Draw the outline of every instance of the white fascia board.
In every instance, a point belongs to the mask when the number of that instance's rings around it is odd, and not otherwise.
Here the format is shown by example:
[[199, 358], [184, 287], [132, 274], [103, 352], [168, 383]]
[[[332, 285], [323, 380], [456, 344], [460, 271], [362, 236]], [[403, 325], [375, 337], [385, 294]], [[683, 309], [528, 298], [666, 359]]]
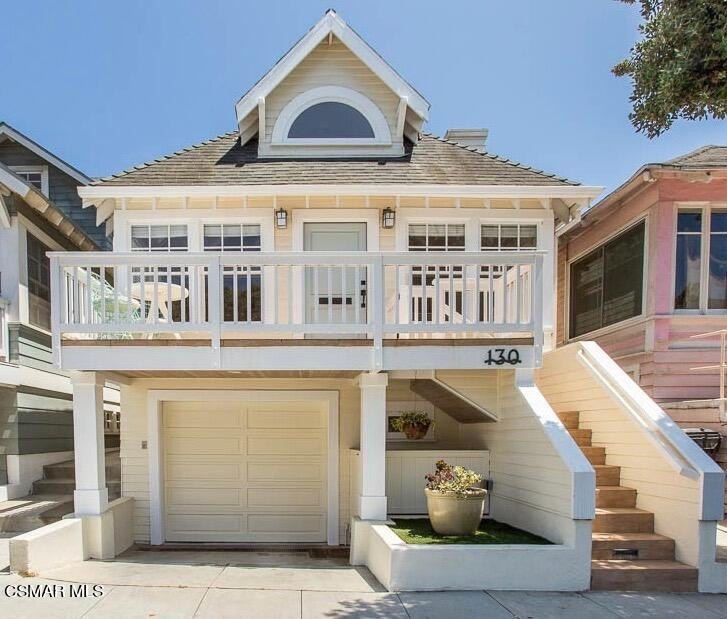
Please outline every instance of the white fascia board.
[[422, 120], [427, 120], [430, 104], [387, 63], [354, 31], [333, 11], [328, 11], [320, 21], [263, 77], [239, 100], [235, 107], [238, 124], [242, 123], [250, 113], [256, 109], [260, 98], [266, 96], [297, 66], [302, 62], [325, 37], [332, 33], [340, 40], [399, 97], [407, 97], [409, 106]]
[[79, 187], [78, 191], [84, 202], [84, 206], [95, 204], [94, 200], [113, 198], [214, 197], [331, 195], [350, 196], [358, 195], [381, 196], [437, 196], [499, 198], [535, 198], [592, 199], [599, 195], [603, 188], [597, 186], [539, 185], [454, 185], [418, 184], [414, 185], [392, 184], [352, 184], [336, 185], [291, 184], [287, 185], [257, 185], [145, 186], [101, 185]]
[[24, 199], [32, 190], [34, 187], [25, 181], [11, 170], [1, 163], [0, 164], [0, 183], [6, 187], [12, 192]]
[[57, 157], [35, 142], [21, 133], [4, 123], [0, 123], [0, 137], [7, 137], [20, 144], [55, 167], [61, 170], [76, 180], [83, 185], [91, 183], [92, 179], [88, 177], [81, 172]]

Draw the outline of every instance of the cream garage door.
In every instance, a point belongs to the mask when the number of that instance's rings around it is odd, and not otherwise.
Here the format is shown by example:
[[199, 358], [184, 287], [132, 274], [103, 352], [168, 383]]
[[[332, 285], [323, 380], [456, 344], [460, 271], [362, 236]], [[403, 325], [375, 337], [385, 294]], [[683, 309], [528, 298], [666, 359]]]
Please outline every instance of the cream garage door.
[[327, 505], [327, 406], [324, 402], [282, 401], [246, 402], [242, 393], [240, 402], [167, 402], [163, 407], [165, 524], [166, 541], [243, 542], [325, 542]]

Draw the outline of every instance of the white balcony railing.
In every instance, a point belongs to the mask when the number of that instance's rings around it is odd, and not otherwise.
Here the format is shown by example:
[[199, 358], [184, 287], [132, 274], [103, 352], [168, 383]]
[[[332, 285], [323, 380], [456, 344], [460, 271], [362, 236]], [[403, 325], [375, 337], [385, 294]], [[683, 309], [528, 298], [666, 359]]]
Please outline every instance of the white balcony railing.
[[8, 326], [7, 303], [4, 299], [0, 298], [0, 362], [5, 362], [9, 361], [9, 337]]
[[215, 347], [225, 338], [351, 337], [372, 339], [375, 345], [385, 338], [532, 336], [535, 346], [542, 346], [542, 255], [536, 252], [450, 253], [299, 252], [295, 253], [84, 253], [51, 253], [53, 335], [58, 345], [62, 339], [207, 338]]

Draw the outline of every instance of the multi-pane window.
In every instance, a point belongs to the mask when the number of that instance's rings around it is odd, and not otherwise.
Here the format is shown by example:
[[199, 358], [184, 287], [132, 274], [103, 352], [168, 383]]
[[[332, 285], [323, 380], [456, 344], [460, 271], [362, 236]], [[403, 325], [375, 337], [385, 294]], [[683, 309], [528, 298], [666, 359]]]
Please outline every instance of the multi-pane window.
[[616, 237], [573, 263], [570, 268], [570, 337], [575, 337], [642, 314], [644, 253], [645, 243], [645, 222], [641, 221]]
[[[133, 267], [131, 272], [133, 285], [132, 292], [138, 292], [140, 299], [143, 303], [144, 315], [158, 307], [164, 317], [173, 321], [180, 321], [182, 315], [189, 316], [189, 299], [183, 289], [189, 289], [190, 284], [188, 272], [178, 266], [160, 267], [155, 268], [146, 267]], [[188, 239], [187, 226], [182, 224], [169, 225], [165, 224], [131, 225], [131, 250], [135, 252], [165, 253], [176, 252], [184, 252], [188, 250]], [[171, 299], [163, 297], [168, 291], [172, 293]], [[173, 287], [160, 286], [168, 283]], [[174, 294], [178, 289], [179, 295]], [[182, 311], [182, 302], [185, 306]]]
[[481, 241], [480, 245], [482, 251], [531, 251], [537, 249], [537, 226], [532, 224], [515, 224], [509, 225], [483, 224], [481, 227]]
[[[262, 317], [262, 275], [260, 267], [247, 267], [243, 265], [224, 266], [223, 277], [223, 309], [225, 321], [260, 321]], [[261, 226], [256, 224], [211, 224], [204, 226], [203, 235], [204, 251], [231, 252], [261, 252]]]
[[678, 310], [727, 310], [727, 209], [699, 209], [679, 209], [677, 216], [675, 283], [674, 308]]
[[29, 305], [29, 320], [31, 324], [46, 329], [50, 329], [50, 283], [49, 279], [50, 269], [50, 261], [46, 254], [50, 249], [31, 234], [27, 234], [27, 270]]
[[188, 243], [187, 226], [182, 224], [178, 225], [156, 225], [132, 225], [131, 230], [131, 251], [163, 252], [188, 251]]
[[32, 185], [37, 189], [45, 193], [48, 193], [47, 180], [47, 168], [40, 166], [35, 166], [21, 167], [11, 167], [12, 172]]
[[[453, 252], [465, 250], [465, 224], [442, 224], [424, 223], [422, 224], [409, 224], [408, 231], [408, 251], [425, 252]], [[411, 318], [414, 322], [424, 321], [429, 322], [433, 321], [435, 305], [433, 295], [435, 291], [426, 289], [422, 295], [416, 295], [412, 297]], [[450, 275], [449, 267], [440, 266], [438, 270], [433, 266], [427, 266], [424, 281], [425, 287], [432, 287], [438, 276], [441, 289], [445, 295], [441, 311], [448, 316], [450, 303], [449, 294], [442, 280], [449, 281]], [[422, 284], [422, 267], [412, 267], [412, 284], [418, 291]], [[462, 273], [461, 267], [452, 267], [452, 279], [461, 279]], [[461, 291], [459, 297], [459, 303], [461, 308]]]

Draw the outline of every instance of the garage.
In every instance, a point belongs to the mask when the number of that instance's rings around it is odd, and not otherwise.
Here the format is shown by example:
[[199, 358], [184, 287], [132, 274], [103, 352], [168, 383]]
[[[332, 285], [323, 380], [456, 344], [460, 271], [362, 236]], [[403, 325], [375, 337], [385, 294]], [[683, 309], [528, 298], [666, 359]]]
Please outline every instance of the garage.
[[296, 397], [246, 392], [220, 399], [163, 402], [160, 428], [162, 437], [164, 522], [165, 540], [171, 542], [244, 542], [326, 543], [329, 511], [328, 464], [330, 434], [329, 429], [329, 403], [324, 400], [310, 400], [302, 392]]

